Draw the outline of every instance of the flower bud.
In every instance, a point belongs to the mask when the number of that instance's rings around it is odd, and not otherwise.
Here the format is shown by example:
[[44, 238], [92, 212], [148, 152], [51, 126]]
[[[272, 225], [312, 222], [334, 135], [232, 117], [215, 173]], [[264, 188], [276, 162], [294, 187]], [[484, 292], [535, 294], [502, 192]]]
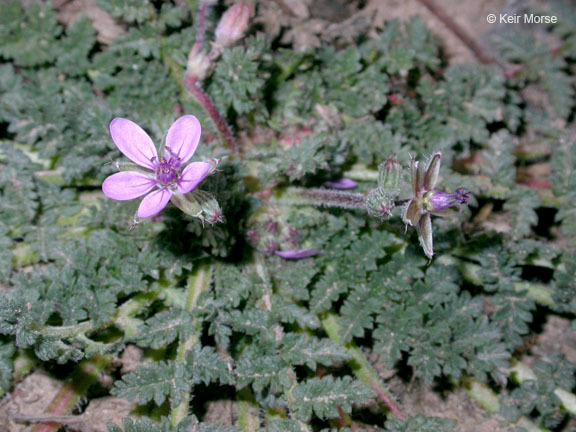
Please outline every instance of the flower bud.
[[389, 219], [392, 214], [392, 210], [395, 206], [394, 197], [389, 195], [386, 191], [380, 188], [376, 188], [371, 190], [368, 194], [366, 201], [366, 208], [370, 216], [377, 218], [381, 220], [385, 220]]
[[223, 221], [223, 213], [216, 199], [210, 194], [200, 190], [196, 189], [187, 194], [174, 193], [171, 200], [181, 211], [190, 216], [200, 219], [202, 223], [206, 222], [211, 225]]
[[195, 44], [192, 48], [188, 56], [187, 64], [187, 68], [186, 75], [197, 79], [202, 80], [207, 77], [211, 67], [212, 63], [208, 55], [199, 47]]
[[398, 161], [392, 157], [379, 165], [378, 182], [378, 188], [391, 197], [396, 197], [400, 191], [400, 182], [402, 174], [402, 167]]
[[215, 42], [217, 46], [226, 47], [230, 46], [242, 38], [248, 26], [250, 15], [250, 8], [246, 3], [242, 2], [235, 5], [229, 9], [223, 14], [215, 32], [216, 40]]

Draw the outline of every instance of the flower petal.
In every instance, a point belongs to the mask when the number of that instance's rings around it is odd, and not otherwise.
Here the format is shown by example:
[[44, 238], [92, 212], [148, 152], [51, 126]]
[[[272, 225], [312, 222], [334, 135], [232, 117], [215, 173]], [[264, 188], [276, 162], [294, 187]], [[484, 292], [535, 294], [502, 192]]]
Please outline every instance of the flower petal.
[[184, 194], [189, 192], [195, 188], [208, 174], [211, 168], [211, 164], [206, 162], [193, 162], [188, 165], [183, 171], [180, 179], [177, 184], [179, 193]]
[[137, 216], [141, 218], [148, 218], [154, 216], [164, 209], [170, 199], [172, 195], [172, 192], [166, 188], [164, 188], [155, 191], [147, 195], [142, 201], [139, 207], [137, 212]]
[[412, 173], [411, 174], [412, 184], [414, 196], [419, 196], [422, 191], [423, 187], [424, 180], [425, 168], [423, 164], [417, 161], [412, 156], [411, 163], [411, 169]]
[[441, 153], [437, 151], [432, 157], [429, 163], [425, 174], [423, 186], [425, 190], [429, 191], [434, 188], [438, 178], [441, 161]]
[[200, 123], [196, 117], [192, 115], [185, 115], [174, 122], [167, 133], [165, 147], [171, 151], [176, 156], [180, 159], [180, 164], [187, 162], [193, 155], [198, 145], [201, 134], [201, 127]]
[[335, 182], [329, 181], [325, 182], [323, 185], [328, 188], [338, 189], [343, 190], [356, 188], [358, 184], [354, 181], [350, 179], [346, 178], [341, 178], [341, 179], [334, 181]]
[[417, 230], [420, 242], [426, 256], [431, 260], [434, 254], [433, 249], [433, 242], [432, 225], [430, 213], [426, 213], [421, 217], [417, 226]]
[[110, 125], [110, 131], [113, 141], [121, 152], [127, 157], [139, 165], [154, 170], [154, 165], [153, 160], [158, 160], [157, 153], [152, 140], [146, 132], [139, 126], [130, 120], [122, 118], [115, 118]]
[[325, 253], [323, 250], [309, 249], [302, 249], [304, 250], [286, 251], [275, 251], [274, 253], [278, 256], [285, 259], [299, 259], [306, 258]]
[[106, 178], [102, 185], [102, 189], [105, 195], [109, 198], [122, 201], [125, 200], [130, 200], [146, 194], [156, 186], [156, 180], [149, 177], [141, 173], [133, 171], [122, 171]]
[[419, 207], [416, 199], [412, 199], [406, 206], [403, 213], [402, 218], [404, 223], [411, 226], [416, 226], [420, 219], [422, 213]]

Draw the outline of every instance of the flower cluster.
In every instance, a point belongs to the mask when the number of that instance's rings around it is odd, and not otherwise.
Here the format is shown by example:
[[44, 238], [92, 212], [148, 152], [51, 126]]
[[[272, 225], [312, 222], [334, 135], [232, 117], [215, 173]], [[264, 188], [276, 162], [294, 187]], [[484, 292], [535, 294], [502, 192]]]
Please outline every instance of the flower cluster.
[[132, 166], [134, 170], [120, 172], [107, 177], [102, 186], [103, 193], [109, 198], [122, 201], [129, 200], [144, 196], [137, 211], [137, 218], [149, 218], [159, 213], [174, 196], [186, 194], [196, 188], [199, 183], [215, 170], [217, 163], [207, 162], [193, 162], [186, 165], [195, 152], [201, 136], [201, 127], [197, 117], [190, 115], [185, 115], [174, 122], [167, 133], [165, 145], [159, 155], [150, 137], [140, 126], [129, 120], [122, 118], [115, 118], [110, 125], [110, 130], [113, 141], [120, 151], [138, 166]]
[[421, 163], [412, 158], [411, 163], [411, 176], [413, 192], [413, 196], [406, 205], [402, 218], [406, 225], [414, 226], [417, 230], [420, 242], [427, 257], [431, 259], [433, 255], [433, 244], [431, 214], [436, 214], [453, 206], [461, 204], [467, 204], [470, 195], [463, 186], [459, 188], [453, 193], [445, 193], [434, 189], [438, 178], [441, 161], [441, 153], [437, 152], [431, 158], [426, 167]]

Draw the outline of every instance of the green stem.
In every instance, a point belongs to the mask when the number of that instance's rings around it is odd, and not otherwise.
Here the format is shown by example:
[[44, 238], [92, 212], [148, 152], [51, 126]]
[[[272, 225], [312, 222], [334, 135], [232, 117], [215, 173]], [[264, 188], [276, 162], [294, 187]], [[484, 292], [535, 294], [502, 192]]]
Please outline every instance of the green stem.
[[[516, 382], [521, 383], [525, 381], [532, 380], [537, 381], [537, 377], [531, 367], [526, 364], [518, 361], [515, 365], [510, 368], [511, 376]], [[573, 415], [576, 415], [576, 395], [559, 387], [552, 392], [560, 399], [562, 405], [566, 411]]]
[[[523, 281], [519, 282], [514, 282], [513, 285], [516, 291], [522, 291], [526, 292], [527, 296], [531, 298], [538, 303], [550, 307], [554, 307], [556, 305], [553, 299], [553, 291], [548, 285], [531, 282]], [[482, 269], [479, 265], [468, 262], [466, 262], [456, 258], [454, 263], [460, 265], [461, 272], [466, 280], [476, 285], [480, 286], [484, 285], [480, 276]]]
[[[86, 394], [90, 386], [95, 382], [102, 371], [111, 361], [111, 357], [94, 356], [79, 363], [76, 369], [70, 378], [60, 389], [52, 400], [45, 412], [46, 415], [55, 416], [63, 416], [69, 413], [78, 402], [80, 398]], [[36, 424], [32, 429], [32, 432], [55, 432], [59, 429], [60, 425], [54, 422]]]
[[258, 408], [253, 395], [249, 387], [244, 387], [238, 391], [237, 395], [238, 407], [238, 425], [243, 432], [256, 432], [260, 427], [260, 421], [258, 413]]
[[[364, 355], [362, 351], [351, 341], [344, 345], [353, 359], [351, 366], [356, 376], [375, 391], [378, 398], [394, 416], [400, 419], [406, 419], [400, 408], [394, 400], [393, 396], [381, 381], [378, 375]], [[339, 333], [340, 326], [337, 320], [337, 316], [333, 313], [328, 313], [321, 321], [324, 329], [332, 341], [337, 343], [341, 343], [341, 339]]]
[[[494, 392], [486, 385], [474, 379], [470, 378], [462, 381], [462, 387], [472, 400], [488, 412], [491, 413], [498, 413], [500, 410], [500, 403], [498, 395]], [[517, 423], [516, 425], [524, 428], [529, 432], [551, 432], [540, 427], [525, 417], [522, 417]]]
[[371, 169], [365, 165], [361, 164], [355, 164], [348, 170], [344, 171], [343, 176], [354, 180], [372, 182], [376, 183], [378, 181], [379, 173], [377, 170]]
[[[212, 271], [212, 267], [207, 264], [200, 264], [192, 275], [188, 278], [185, 308], [188, 312], [193, 312], [197, 305], [199, 295], [209, 289], [211, 283]], [[186, 357], [191, 348], [198, 342], [201, 334], [202, 321], [196, 318], [193, 322], [193, 331], [190, 337], [180, 340], [175, 361], [182, 364], [186, 362]], [[171, 410], [170, 419], [173, 426], [177, 425], [188, 415], [191, 390], [191, 385], [189, 390], [184, 396], [182, 402]]]

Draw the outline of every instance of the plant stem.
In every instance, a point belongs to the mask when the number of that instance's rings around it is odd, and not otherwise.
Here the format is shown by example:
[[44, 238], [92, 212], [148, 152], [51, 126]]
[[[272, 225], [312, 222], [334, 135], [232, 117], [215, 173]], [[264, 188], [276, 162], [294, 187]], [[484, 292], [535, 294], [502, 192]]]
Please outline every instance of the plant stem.
[[236, 142], [228, 125], [218, 111], [216, 107], [210, 98], [198, 85], [198, 77], [187, 75], [184, 78], [184, 83], [190, 94], [200, 105], [213, 121], [227, 148], [231, 150], [234, 155], [238, 155], [239, 151]]
[[[533, 299], [537, 303], [550, 307], [555, 307], [556, 305], [553, 296], [553, 291], [548, 285], [531, 282], [523, 281], [519, 282], [513, 282], [513, 285], [516, 291], [520, 292], [525, 291], [528, 297]], [[479, 265], [456, 258], [454, 262], [458, 264], [463, 275], [466, 280], [478, 286], [484, 286], [480, 275], [483, 269]]]
[[[529, 380], [537, 381], [537, 377], [531, 367], [526, 364], [518, 361], [515, 365], [510, 368], [511, 376], [516, 381], [519, 383]], [[558, 387], [553, 392], [560, 400], [564, 409], [572, 415], [576, 415], [576, 396], [568, 391]]]
[[[95, 356], [79, 363], [76, 369], [70, 378], [61, 388], [52, 400], [44, 414], [54, 416], [63, 416], [69, 413], [81, 397], [85, 395], [89, 388], [97, 379], [101, 372], [111, 360], [110, 357]], [[36, 424], [32, 429], [32, 432], [55, 432], [59, 429], [60, 425], [54, 422]]]
[[366, 165], [360, 164], [355, 164], [350, 167], [350, 169], [343, 172], [343, 177], [349, 178], [354, 180], [363, 181], [370, 181], [376, 183], [378, 180], [379, 174], [378, 170], [370, 169]]
[[[498, 413], [500, 410], [500, 403], [498, 395], [494, 392], [486, 385], [472, 378], [468, 378], [461, 382], [463, 390], [469, 395], [471, 399], [489, 413]], [[515, 425], [525, 428], [529, 432], [549, 432], [549, 431], [538, 426], [524, 416]]]
[[277, 192], [276, 199], [282, 203], [292, 205], [306, 205], [326, 207], [334, 207], [348, 209], [365, 209], [365, 196], [360, 193], [355, 193], [324, 189], [310, 189], [294, 187], [289, 187]]
[[195, 45], [200, 49], [197, 51], [201, 51], [203, 45], [205, 25], [205, 16], [208, 4], [206, 1], [200, 0], [196, 22], [196, 27], [197, 31]]
[[244, 432], [256, 432], [260, 427], [260, 422], [258, 414], [258, 408], [255, 402], [254, 397], [249, 387], [248, 386], [239, 390], [237, 394], [238, 408], [238, 427]]
[[[188, 312], [192, 312], [196, 308], [199, 295], [203, 292], [208, 290], [211, 284], [212, 270], [211, 266], [207, 264], [200, 264], [192, 275], [188, 278], [187, 285], [187, 291], [185, 308]], [[199, 341], [201, 331], [202, 321], [196, 318], [193, 322], [193, 330], [190, 337], [180, 340], [176, 357], [176, 361], [181, 364], [186, 363], [186, 357], [191, 348]], [[183, 400], [180, 404], [172, 409], [170, 416], [172, 426], [176, 426], [188, 415], [191, 389], [184, 395]]]
[[[351, 341], [344, 345], [353, 359], [351, 366], [356, 376], [375, 391], [379, 400], [384, 404], [391, 414], [400, 419], [406, 419], [400, 408], [394, 400], [393, 396], [381, 381], [377, 374], [360, 349]], [[341, 343], [339, 332], [340, 327], [337, 320], [337, 316], [333, 313], [328, 313], [321, 321], [323, 327], [330, 339], [337, 343]]]
[[483, 64], [496, 64], [504, 71], [505, 69], [503, 65], [496, 59], [462, 27], [450, 16], [433, 0], [418, 0], [424, 5], [458, 37], [474, 54]]

